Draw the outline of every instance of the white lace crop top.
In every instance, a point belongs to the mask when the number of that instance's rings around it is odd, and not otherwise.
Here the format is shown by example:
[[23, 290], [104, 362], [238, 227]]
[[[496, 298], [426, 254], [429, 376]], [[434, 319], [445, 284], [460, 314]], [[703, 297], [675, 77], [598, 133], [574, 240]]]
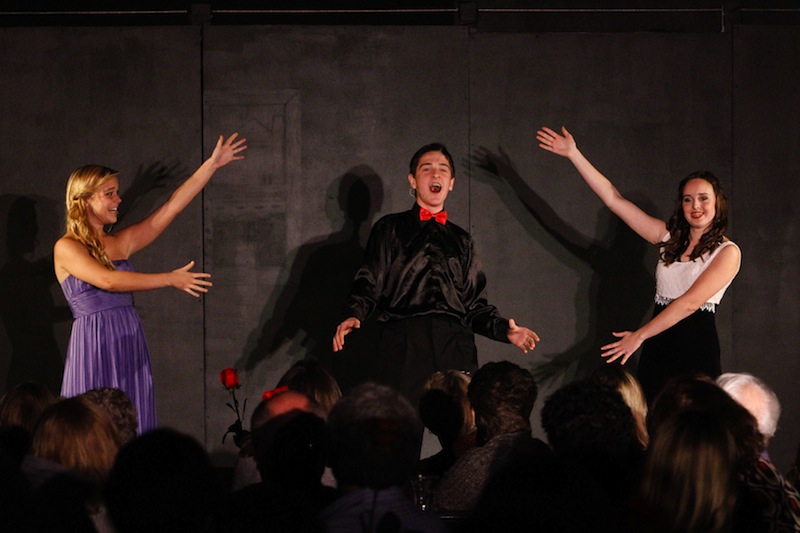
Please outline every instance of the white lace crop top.
[[[719, 252], [727, 246], [738, 246], [730, 240], [720, 244], [713, 252], [704, 254], [695, 260], [686, 262], [674, 262], [668, 266], [660, 259], [656, 268], [656, 289], [655, 302], [660, 305], [667, 305], [673, 300], [687, 292], [692, 285], [711, 263]], [[726, 285], [701, 306], [702, 310], [714, 312], [716, 307], [720, 302], [726, 290], [733, 280], [733, 276]], [[663, 240], [666, 241], [669, 237], [668, 233]]]

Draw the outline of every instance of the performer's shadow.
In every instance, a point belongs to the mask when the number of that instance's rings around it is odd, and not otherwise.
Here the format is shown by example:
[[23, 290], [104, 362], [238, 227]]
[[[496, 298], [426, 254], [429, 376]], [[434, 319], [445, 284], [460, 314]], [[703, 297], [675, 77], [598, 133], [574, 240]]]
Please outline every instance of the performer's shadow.
[[316, 238], [302, 245], [297, 251], [291, 265], [285, 265], [279, 279], [287, 281], [264, 306], [259, 329], [253, 331], [249, 337], [243, 355], [245, 369], [251, 370], [273, 355], [288, 342], [290, 356], [317, 358], [331, 370], [344, 391], [369, 377], [373, 351], [376, 344], [375, 328], [367, 324], [348, 336], [344, 351], [337, 353], [332, 352], [332, 339], [336, 327], [342, 319], [341, 315], [356, 271], [362, 262], [366, 240], [376, 212], [380, 210], [383, 198], [383, 186], [381, 178], [369, 166], [357, 166], [333, 182], [328, 196], [327, 209], [332, 220], [344, 220], [340, 230], [324, 237]]
[[[520, 218], [522, 225], [530, 228], [529, 214], [553, 240], [546, 239], [541, 242], [546, 247], [552, 247], [554, 242], [561, 249], [553, 251], [555, 255], [563, 255], [565, 249], [576, 262], [568, 260], [579, 274], [583, 271], [577, 263], [582, 263], [591, 269], [590, 279], [583, 278], [576, 299], [576, 307], [579, 317], [588, 316], [588, 324], [577, 324], [578, 341], [567, 350], [553, 354], [536, 354], [541, 363], [532, 369], [539, 382], [547, 381], [559, 376], [582, 378], [605, 361], [600, 357], [600, 347], [614, 340], [612, 331], [633, 330], [641, 325], [652, 306], [653, 276], [645, 266], [645, 257], [651, 252], [655, 263], [656, 250], [631, 230], [618, 218], [604, 208], [599, 211], [597, 227], [604, 228], [598, 240], [588, 239], [556, 214], [543, 198], [519, 175], [507, 154], [501, 148], [497, 154], [481, 147], [473, 156], [471, 163], [481, 171], [473, 173], [477, 179], [486, 180], [499, 189], [505, 189], [503, 182], [509, 185], [524, 206], [527, 214]], [[632, 359], [625, 366], [635, 374], [636, 360]], [[652, 212], [651, 206], [645, 206], [645, 211]], [[515, 208], [510, 211], [520, 213]]]
[[4, 237], [7, 256], [0, 270], [0, 312], [8, 343], [4, 342], [0, 364], [7, 369], [7, 376], [4, 384], [7, 391], [23, 381], [31, 381], [45, 386], [55, 394], [59, 395], [63, 368], [63, 358], [54, 330], [55, 323], [72, 319], [68, 306], [56, 304], [51, 291], [56, 284], [52, 256], [49, 246], [51, 230], [57, 225], [53, 220], [45, 224], [48, 249], [44, 256], [36, 259], [35, 255], [39, 242], [40, 225], [37, 204], [44, 203], [46, 213], [55, 211], [46, 199], [37, 200], [23, 196], [13, 198], [8, 206], [6, 231]]

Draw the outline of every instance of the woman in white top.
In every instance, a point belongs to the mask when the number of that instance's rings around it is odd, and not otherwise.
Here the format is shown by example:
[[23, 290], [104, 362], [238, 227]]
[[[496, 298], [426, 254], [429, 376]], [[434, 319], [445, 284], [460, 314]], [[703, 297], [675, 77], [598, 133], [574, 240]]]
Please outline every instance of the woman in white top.
[[650, 216], [622, 195], [580, 152], [572, 135], [563, 126], [560, 134], [545, 126], [535, 135], [541, 148], [569, 159], [589, 186], [612, 212], [621, 218], [631, 229], [648, 242], [660, 246], [661, 252], [656, 271], [656, 305], [653, 318], [637, 330], [612, 332], [618, 340], [601, 347], [601, 355], [610, 363], [619, 360], [622, 365], [643, 345], [637, 376], [650, 403], [667, 379], [677, 375], [703, 373], [715, 378], [720, 372], [720, 351], [713, 311], [740, 268], [741, 253], [738, 247], [724, 235], [727, 225], [727, 205], [719, 181], [711, 172], [693, 172], [679, 184], [675, 210], [668, 222]]

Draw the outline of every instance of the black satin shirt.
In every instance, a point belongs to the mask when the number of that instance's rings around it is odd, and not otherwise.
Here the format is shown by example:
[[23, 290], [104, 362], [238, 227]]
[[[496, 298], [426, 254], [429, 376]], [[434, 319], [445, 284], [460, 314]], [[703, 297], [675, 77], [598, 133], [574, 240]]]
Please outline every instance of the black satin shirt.
[[486, 280], [470, 234], [450, 221], [443, 225], [432, 219], [424, 222], [419, 220], [419, 205], [415, 204], [411, 210], [384, 216], [373, 227], [366, 247], [364, 261], [355, 276], [347, 306], [346, 314], [363, 321], [375, 311], [377, 321], [386, 322], [416, 316], [442, 314], [455, 317], [474, 332], [495, 340], [507, 342], [508, 320], [500, 317], [496, 308], [488, 303], [486, 297]]

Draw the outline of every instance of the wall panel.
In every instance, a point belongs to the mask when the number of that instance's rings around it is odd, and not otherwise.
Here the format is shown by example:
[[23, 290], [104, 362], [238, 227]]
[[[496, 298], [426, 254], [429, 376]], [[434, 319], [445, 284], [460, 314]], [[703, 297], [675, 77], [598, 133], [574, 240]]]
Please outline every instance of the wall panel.
[[800, 379], [800, 334], [800, 260], [797, 243], [800, 219], [796, 203], [800, 195], [800, 140], [796, 132], [800, 116], [800, 97], [797, 90], [800, 80], [800, 30], [796, 27], [738, 27], [735, 34], [733, 91], [734, 99], [734, 170], [737, 177], [733, 209], [737, 213], [735, 234], [743, 249], [744, 261], [734, 298], [734, 342], [736, 358], [730, 368], [734, 371], [747, 371], [761, 377], [776, 391], [783, 405], [783, 412], [778, 431], [770, 447], [774, 462], [784, 471], [794, 459], [800, 437], [800, 428], [796, 414], [800, 399], [800, 391], [796, 385]]

